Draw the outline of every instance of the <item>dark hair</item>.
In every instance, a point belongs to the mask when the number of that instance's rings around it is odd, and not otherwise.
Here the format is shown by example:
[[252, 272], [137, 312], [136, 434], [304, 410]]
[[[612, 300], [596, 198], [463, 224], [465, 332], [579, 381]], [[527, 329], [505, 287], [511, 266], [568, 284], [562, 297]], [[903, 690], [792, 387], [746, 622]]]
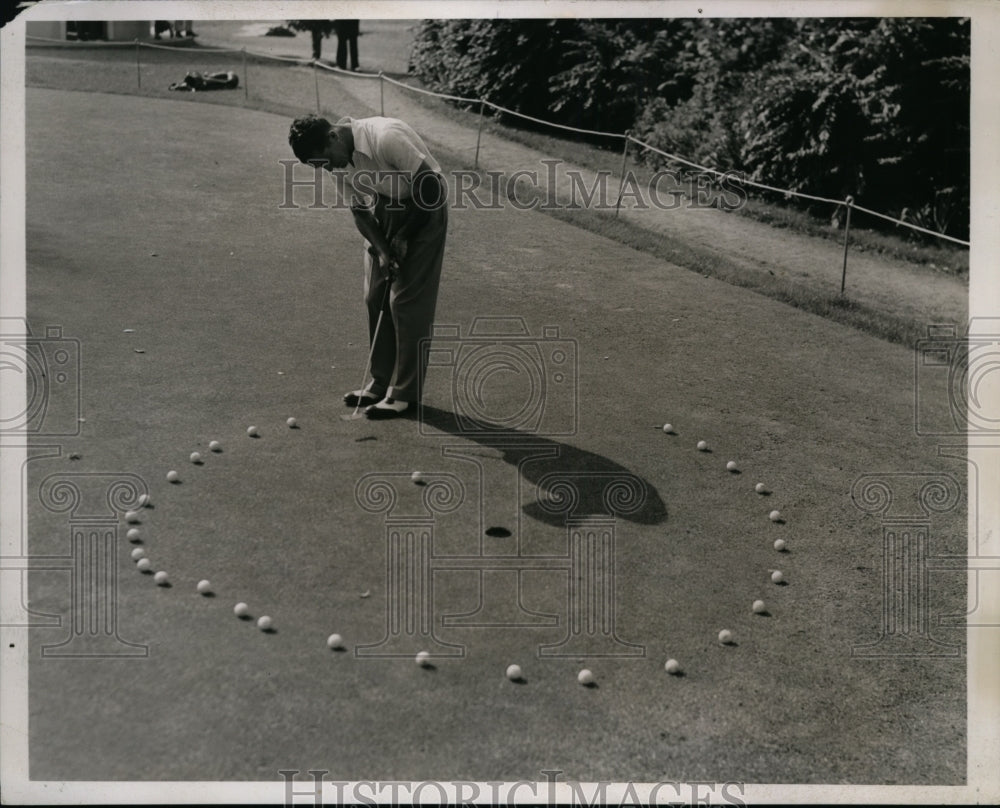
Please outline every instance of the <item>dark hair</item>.
[[295, 155], [301, 162], [306, 163], [317, 156], [324, 149], [326, 137], [332, 128], [331, 122], [312, 113], [295, 119], [291, 126], [289, 134], [289, 142]]

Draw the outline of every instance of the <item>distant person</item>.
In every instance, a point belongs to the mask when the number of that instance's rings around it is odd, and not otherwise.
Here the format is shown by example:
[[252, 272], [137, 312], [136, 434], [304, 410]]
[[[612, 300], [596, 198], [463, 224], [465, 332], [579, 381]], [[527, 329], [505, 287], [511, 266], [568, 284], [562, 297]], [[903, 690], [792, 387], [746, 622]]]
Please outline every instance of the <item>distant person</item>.
[[162, 33], [168, 33], [172, 38], [175, 34], [175, 30], [170, 21], [162, 20], [154, 20], [154, 38], [158, 40], [162, 39]]
[[176, 20], [174, 23], [174, 37], [193, 37], [197, 36], [193, 31], [193, 20]]
[[337, 36], [337, 64], [340, 69], [347, 69], [347, 52], [349, 46], [351, 71], [358, 71], [358, 50], [359, 20], [335, 20], [335, 29]]
[[[393, 418], [413, 412], [423, 393], [421, 388], [428, 361], [427, 342], [431, 336], [445, 248], [448, 219], [448, 188], [440, 166], [416, 132], [402, 120], [380, 117], [340, 120], [335, 124], [313, 114], [293, 121], [288, 140], [298, 160], [333, 172], [351, 166], [346, 175], [356, 191], [351, 208], [357, 228], [371, 247], [364, 256], [364, 283], [371, 351], [370, 380], [363, 388], [346, 393], [344, 403], [351, 407], [365, 406], [365, 416], [370, 419]], [[380, 312], [387, 303], [388, 311], [376, 335]]]

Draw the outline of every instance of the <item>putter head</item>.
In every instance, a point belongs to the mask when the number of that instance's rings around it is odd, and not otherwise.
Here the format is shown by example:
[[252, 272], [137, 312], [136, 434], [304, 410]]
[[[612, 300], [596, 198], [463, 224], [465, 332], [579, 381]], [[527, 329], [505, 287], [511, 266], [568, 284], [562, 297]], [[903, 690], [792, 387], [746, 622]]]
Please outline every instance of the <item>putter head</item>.
[[364, 411], [359, 409], [360, 408], [356, 408], [353, 412], [349, 414], [345, 414], [340, 416], [342, 420], [351, 421], [361, 419], [366, 417]]

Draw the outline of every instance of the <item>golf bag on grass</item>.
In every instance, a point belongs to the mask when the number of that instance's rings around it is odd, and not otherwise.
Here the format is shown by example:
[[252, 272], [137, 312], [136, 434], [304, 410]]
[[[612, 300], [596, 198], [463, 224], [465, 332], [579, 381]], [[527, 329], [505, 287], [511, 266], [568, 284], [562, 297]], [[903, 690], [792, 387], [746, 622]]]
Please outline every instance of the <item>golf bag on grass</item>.
[[238, 76], [232, 71], [203, 74], [196, 71], [188, 72], [182, 81], [169, 85], [169, 90], [184, 91], [203, 91], [221, 89], [234, 89], [238, 87], [239, 81]]

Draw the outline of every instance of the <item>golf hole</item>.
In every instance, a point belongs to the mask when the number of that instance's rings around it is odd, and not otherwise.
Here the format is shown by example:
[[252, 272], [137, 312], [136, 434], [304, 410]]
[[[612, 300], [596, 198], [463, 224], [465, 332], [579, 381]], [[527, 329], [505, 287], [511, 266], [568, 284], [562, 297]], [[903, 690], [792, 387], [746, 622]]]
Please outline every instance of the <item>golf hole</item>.
[[485, 534], [488, 536], [498, 538], [506, 538], [512, 536], [511, 531], [503, 527], [495, 526], [486, 529]]

